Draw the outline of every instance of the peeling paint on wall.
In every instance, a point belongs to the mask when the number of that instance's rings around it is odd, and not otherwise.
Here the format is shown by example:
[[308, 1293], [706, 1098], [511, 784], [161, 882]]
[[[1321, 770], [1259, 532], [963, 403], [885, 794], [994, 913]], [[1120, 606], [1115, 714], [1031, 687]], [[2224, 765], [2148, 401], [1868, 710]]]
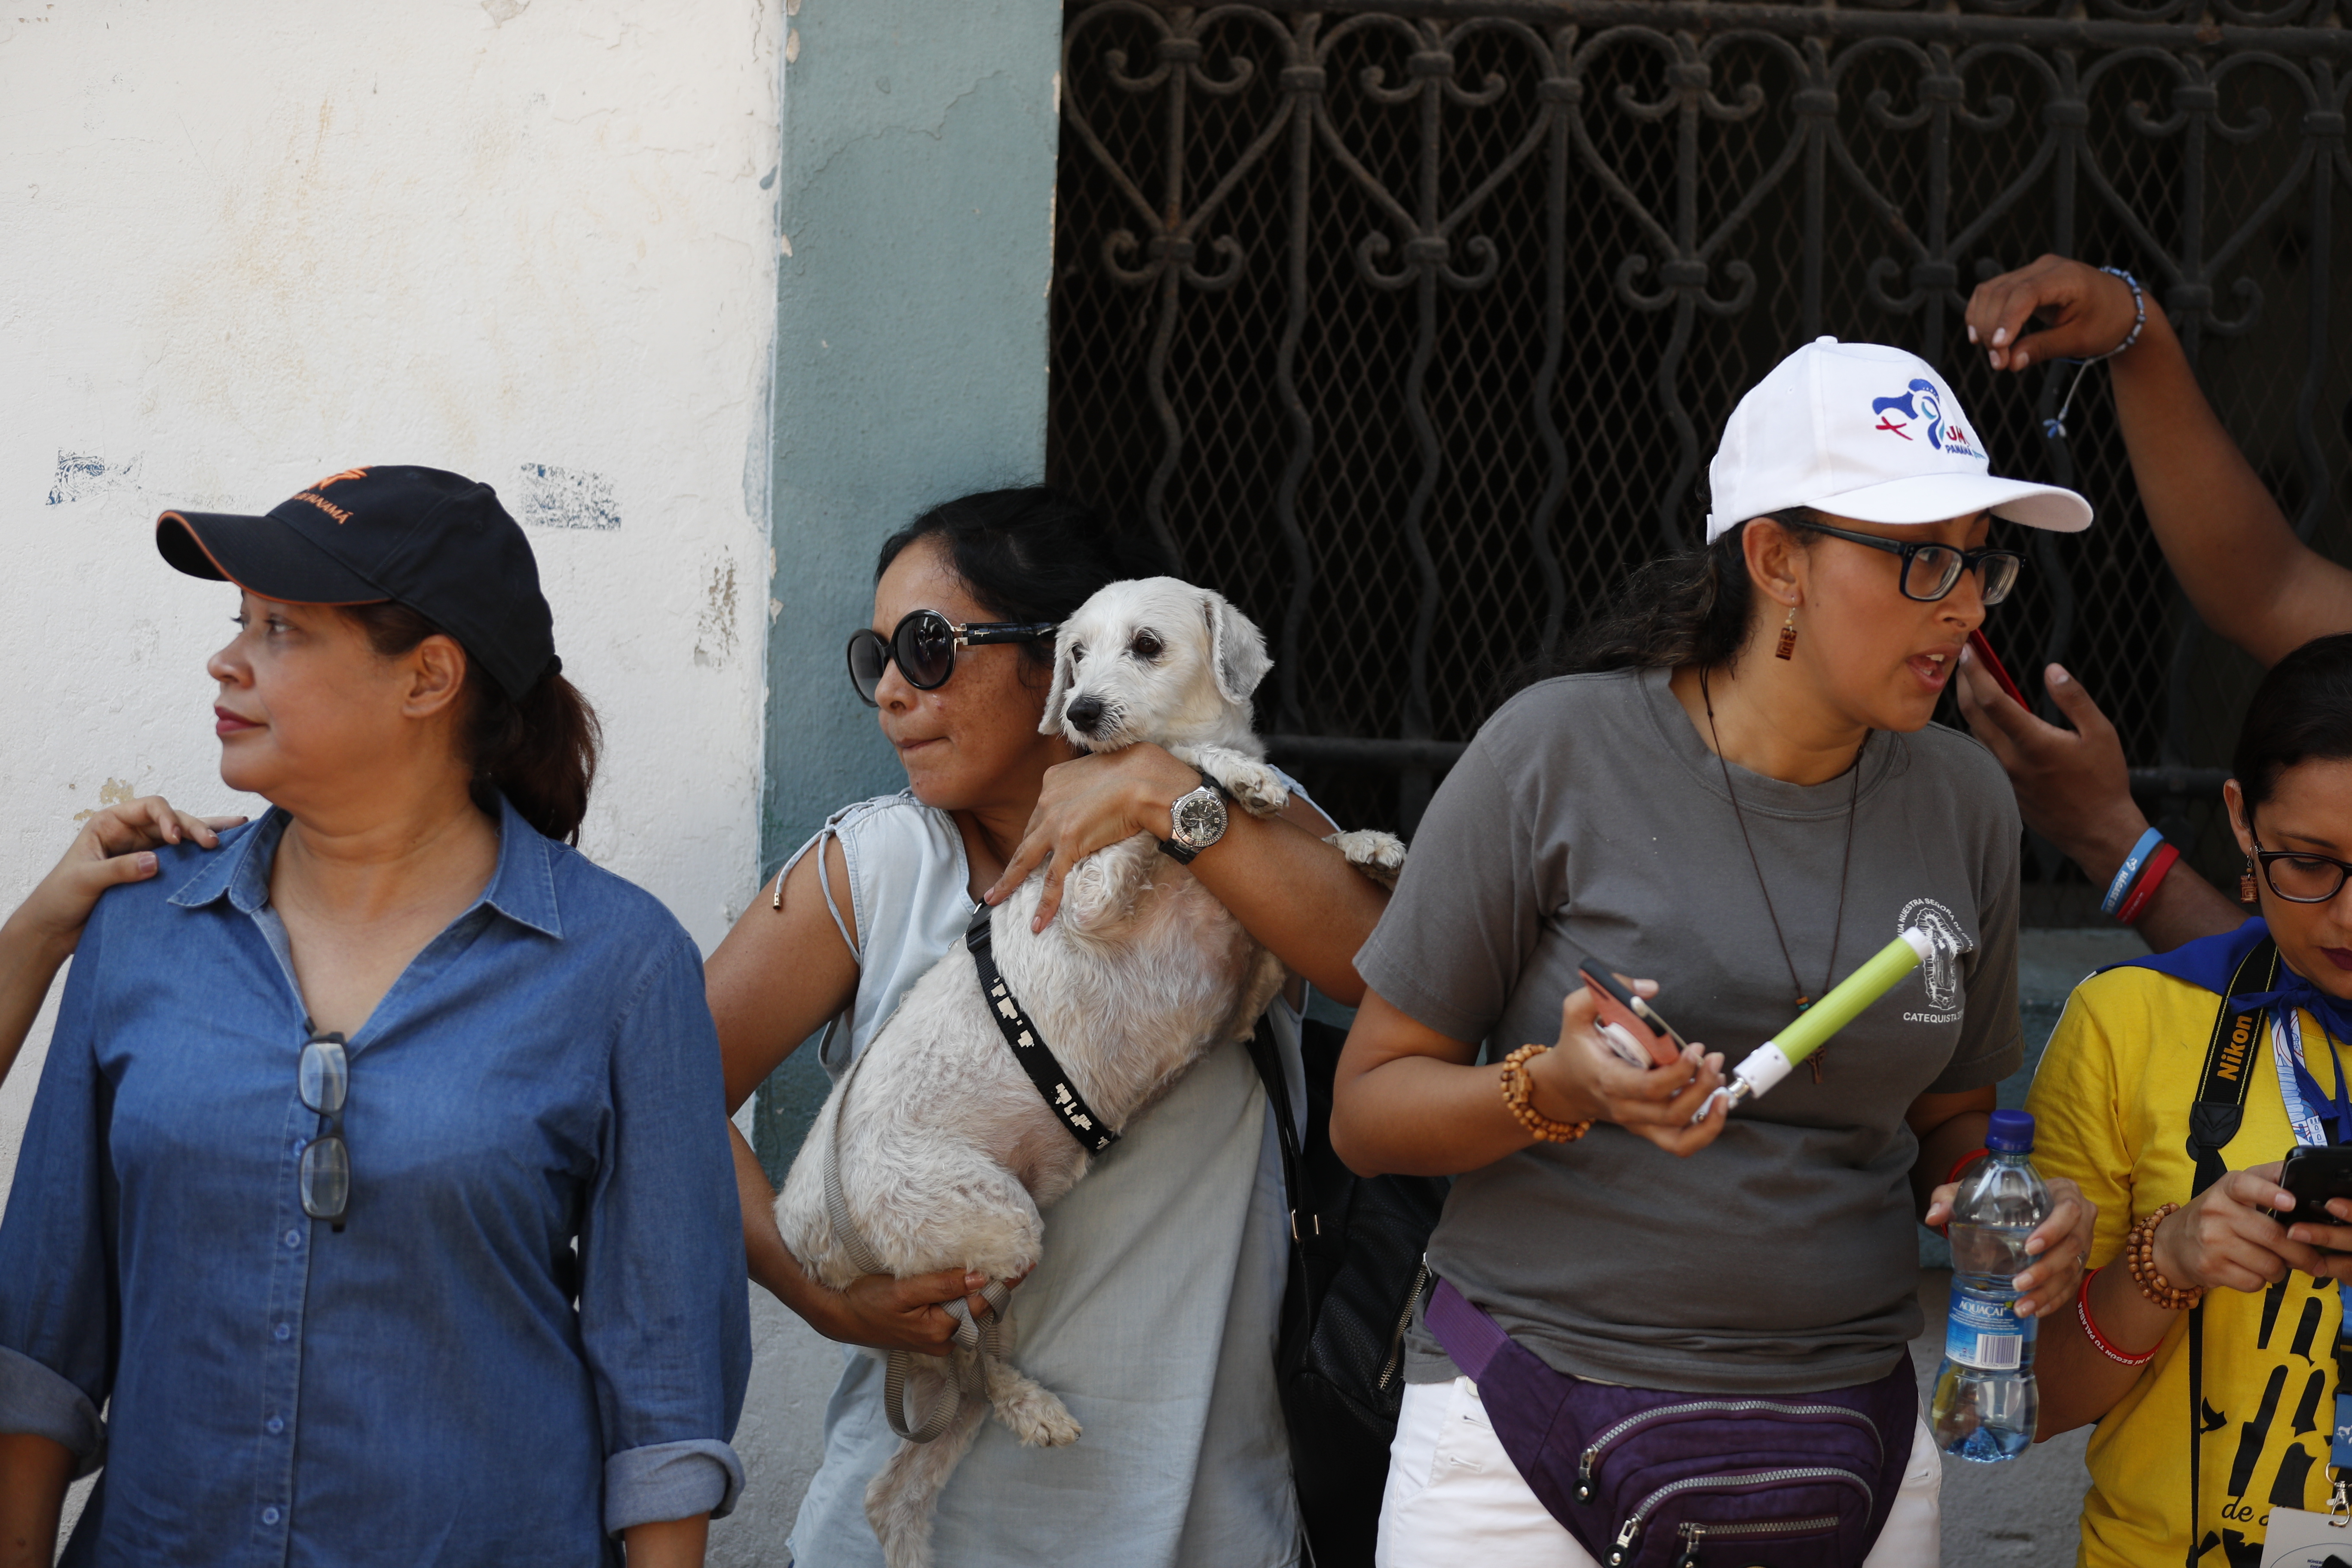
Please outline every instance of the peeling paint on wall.
[[58, 452], [55, 477], [47, 504], [53, 506], [78, 501], [109, 492], [135, 487], [142, 458], [135, 456], [126, 462], [110, 464], [100, 455], [61, 450]]
[[696, 642], [692, 658], [697, 668], [722, 668], [736, 651], [738, 641], [736, 630], [738, 598], [735, 564], [730, 560], [711, 569], [704, 604], [698, 616]]
[[616, 530], [622, 525], [611, 478], [600, 473], [535, 463], [521, 465], [522, 494], [517, 521], [536, 526], [561, 529]]
[[86, 822], [101, 811], [110, 806], [128, 804], [137, 797], [131, 782], [110, 777], [100, 786], [98, 805], [74, 814], [72, 821], [78, 824]]

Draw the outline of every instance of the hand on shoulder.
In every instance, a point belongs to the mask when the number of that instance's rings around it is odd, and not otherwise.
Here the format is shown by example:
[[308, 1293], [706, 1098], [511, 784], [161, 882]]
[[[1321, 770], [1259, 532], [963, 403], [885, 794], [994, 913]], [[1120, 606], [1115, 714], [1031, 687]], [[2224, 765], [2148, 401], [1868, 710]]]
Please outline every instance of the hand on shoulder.
[[89, 817], [58, 864], [6, 921], [11, 936], [70, 952], [99, 898], [110, 887], [151, 879], [158, 870], [156, 847], [193, 842], [208, 850], [218, 846], [217, 831], [244, 823], [245, 816], [200, 817], [173, 808], [163, 796], [150, 796], [100, 809]]

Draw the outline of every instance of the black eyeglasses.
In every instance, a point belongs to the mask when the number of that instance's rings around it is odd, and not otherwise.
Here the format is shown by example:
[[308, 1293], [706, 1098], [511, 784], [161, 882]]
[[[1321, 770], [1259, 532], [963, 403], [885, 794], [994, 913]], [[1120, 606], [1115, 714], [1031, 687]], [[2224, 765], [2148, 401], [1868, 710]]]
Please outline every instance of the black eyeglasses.
[[313, 1219], [331, 1222], [337, 1232], [342, 1231], [351, 1187], [351, 1161], [340, 1121], [348, 1091], [348, 1063], [344, 1037], [339, 1033], [315, 1033], [303, 1047], [298, 1069], [298, 1088], [303, 1106], [327, 1120], [320, 1132], [303, 1145], [299, 1164], [299, 1194], [305, 1214]]
[[1058, 629], [1055, 623], [976, 623], [957, 625], [934, 610], [915, 610], [901, 619], [887, 640], [870, 628], [861, 628], [848, 639], [846, 657], [854, 689], [866, 705], [878, 706], [877, 692], [888, 663], [895, 659], [908, 685], [927, 691], [942, 687], [953, 673], [956, 651], [968, 647], [1050, 640]]
[[1980, 603], [1989, 606], [2003, 601], [2014, 586], [2023, 563], [2021, 554], [2011, 551], [1990, 548], [1965, 550], [1938, 543], [1906, 542], [1827, 526], [1800, 514], [1780, 512], [1774, 517], [1785, 526], [1827, 535], [1900, 556], [1902, 563], [1899, 589], [1906, 597], [1920, 602], [1939, 602], [1956, 587], [1964, 571], [1974, 568], [1980, 574]]
[[2352, 873], [2352, 863], [2299, 851], [2263, 851], [2256, 836], [2256, 858], [2273, 892], [2286, 901], [2309, 904], [2326, 903], [2336, 897]]

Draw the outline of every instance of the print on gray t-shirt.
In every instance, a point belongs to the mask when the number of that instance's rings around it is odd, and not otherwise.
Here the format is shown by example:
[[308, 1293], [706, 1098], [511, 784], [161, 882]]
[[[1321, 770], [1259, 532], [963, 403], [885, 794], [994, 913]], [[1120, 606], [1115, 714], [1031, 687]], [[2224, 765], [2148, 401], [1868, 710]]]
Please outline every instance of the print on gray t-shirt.
[[[2015, 988], [2020, 824], [2006, 775], [1974, 740], [1934, 725], [1915, 734], [1874, 733], [1864, 751], [1837, 971], [1843, 979], [1910, 922], [1948, 926], [1975, 944], [1962, 960], [1917, 971], [1832, 1040], [1820, 1085], [1804, 1068], [1738, 1114], [1715, 1145], [1682, 1160], [1607, 1123], [1571, 1145], [1537, 1145], [1458, 1179], [1428, 1251], [1433, 1268], [1556, 1370], [1606, 1382], [1695, 1392], [1790, 1393], [1840, 1386], [1885, 1373], [1919, 1328], [1907, 1109], [1918, 1096], [1994, 1085], [2022, 1059]], [[1559, 678], [1519, 693], [1486, 725], [1432, 801], [1394, 899], [1356, 963], [1368, 985], [1418, 1022], [1456, 1039], [1489, 1042], [1488, 1060], [1525, 1042], [1553, 1042], [1581, 952], [1661, 984], [1658, 1006], [1685, 1037], [1738, 1061], [1796, 1014], [1790, 977], [1715, 759], [1658, 670]], [[1853, 776], [1801, 787], [1734, 768], [1732, 778], [1800, 977], [1815, 996], [1829, 956]], [[1444, 1380], [1454, 1370], [1418, 1322], [1410, 1339], [1409, 1379]]]

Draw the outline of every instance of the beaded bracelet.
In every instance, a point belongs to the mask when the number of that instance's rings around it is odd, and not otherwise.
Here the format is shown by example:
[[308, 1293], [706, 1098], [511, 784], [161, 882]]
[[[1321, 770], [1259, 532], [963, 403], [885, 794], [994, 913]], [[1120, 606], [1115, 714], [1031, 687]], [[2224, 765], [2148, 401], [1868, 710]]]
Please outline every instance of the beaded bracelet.
[[2084, 375], [2091, 364], [2116, 357], [2135, 346], [2141, 337], [2147, 320], [2146, 300], [2142, 285], [2130, 272], [2115, 267], [2101, 267], [2097, 270], [2120, 279], [2131, 291], [2135, 306], [2135, 322], [2126, 337], [2114, 348], [2103, 353], [2075, 361], [2079, 368], [2056, 415], [2043, 421], [2046, 437], [2053, 441], [2064, 439], [2067, 433], [2063, 422]]
[[2146, 302], [2142, 286], [2129, 271], [2111, 266], [2103, 266], [2098, 270], [2121, 279], [2131, 291], [2135, 305], [2135, 323], [2123, 341], [2105, 353], [2095, 357], [2101, 359], [2113, 358], [2132, 348], [2141, 337], [2147, 319]]
[[1524, 1064], [1552, 1047], [1541, 1044], [1529, 1044], [1514, 1050], [1504, 1058], [1501, 1083], [1507, 1106], [1521, 1126], [1539, 1142], [1565, 1143], [1582, 1138], [1594, 1123], [1591, 1118], [1580, 1122], [1562, 1122], [1545, 1116], [1531, 1104], [1532, 1082]]
[[2078, 1293], [2078, 1318], [2086, 1335], [2098, 1350], [2110, 1360], [2121, 1365], [2137, 1368], [2145, 1365], [2152, 1360], [2161, 1347], [2161, 1342], [2144, 1352], [2134, 1354], [2119, 1351], [2102, 1334], [2092, 1317], [2088, 1304], [2088, 1295], [2093, 1281], [2101, 1270], [2094, 1268], [2084, 1275]]
[[2154, 1234], [2164, 1219], [2179, 1209], [2180, 1205], [2167, 1203], [2137, 1222], [2126, 1237], [2125, 1250], [2131, 1276], [2147, 1300], [2166, 1310], [2183, 1310], [2198, 1307], [2205, 1293], [2204, 1289], [2175, 1288], [2159, 1271], [2154, 1258]]

